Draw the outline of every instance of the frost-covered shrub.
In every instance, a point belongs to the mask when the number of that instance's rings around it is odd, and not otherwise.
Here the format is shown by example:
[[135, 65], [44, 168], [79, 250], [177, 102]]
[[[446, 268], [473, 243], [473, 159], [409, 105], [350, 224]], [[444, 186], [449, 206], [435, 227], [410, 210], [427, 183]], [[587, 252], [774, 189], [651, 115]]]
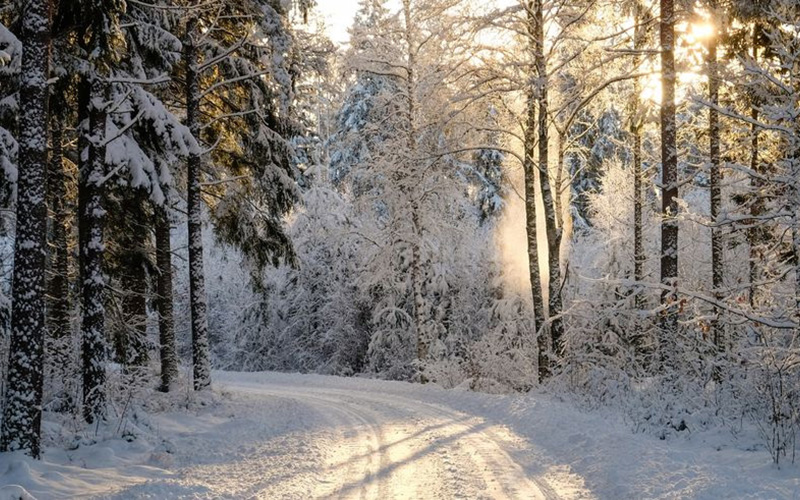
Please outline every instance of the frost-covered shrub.
[[797, 436], [800, 431], [800, 350], [797, 345], [797, 336], [795, 331], [760, 328], [753, 328], [738, 346], [725, 373], [723, 388], [726, 392], [724, 406], [729, 414], [745, 416], [756, 426], [764, 444], [770, 452], [775, 463], [788, 459], [794, 463], [797, 449]]
[[485, 333], [474, 339], [465, 346], [465, 374], [471, 389], [486, 392], [496, 392], [527, 391], [534, 387], [537, 379], [536, 364], [536, 345], [531, 322], [530, 304], [516, 293], [502, 290], [498, 281], [495, 288], [495, 296], [485, 307], [487, 323]]

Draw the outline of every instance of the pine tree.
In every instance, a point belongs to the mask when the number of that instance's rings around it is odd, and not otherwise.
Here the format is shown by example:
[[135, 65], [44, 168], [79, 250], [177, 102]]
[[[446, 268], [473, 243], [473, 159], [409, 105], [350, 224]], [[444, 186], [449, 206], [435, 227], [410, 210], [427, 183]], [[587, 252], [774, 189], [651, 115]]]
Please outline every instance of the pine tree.
[[[708, 72], [709, 112], [709, 160], [710, 217], [713, 225], [711, 230], [712, 272], [712, 285], [714, 298], [718, 301], [722, 299], [722, 292], [724, 273], [724, 252], [720, 212], [722, 204], [721, 183], [720, 125], [718, 108], [719, 104], [720, 84], [718, 61], [718, 39], [720, 32], [719, 20], [722, 16], [716, 0], [711, 0], [709, 6], [711, 13], [710, 17], [713, 29], [707, 41], [707, 52], [706, 63]], [[715, 306], [713, 324], [713, 342], [717, 350], [722, 350], [724, 346], [724, 327], [720, 321], [720, 309]]]
[[[78, 145], [80, 154], [79, 203], [79, 234], [82, 311], [81, 325], [83, 384], [83, 417], [90, 423], [106, 417], [106, 357], [105, 298], [106, 286], [103, 266], [106, 257], [104, 236], [106, 213], [103, 201], [107, 171], [106, 156], [110, 142], [116, 139], [108, 117], [111, 96], [110, 69], [120, 58], [123, 47], [119, 23], [123, 5], [115, 1], [101, 4], [93, 3], [78, 27], [81, 53], [90, 66], [79, 84], [79, 118], [83, 133]], [[67, 11], [69, 5], [61, 5]]]
[[178, 362], [174, 326], [173, 302], [172, 253], [170, 235], [170, 222], [167, 210], [159, 206], [154, 212], [157, 267], [157, 284], [156, 307], [159, 317], [159, 330], [161, 373], [161, 390], [167, 393], [178, 378]]
[[678, 210], [678, 174], [676, 136], [676, 114], [675, 97], [676, 75], [674, 54], [675, 46], [674, 26], [675, 22], [674, 0], [660, 0], [660, 36], [662, 91], [661, 118], [661, 154], [662, 170], [661, 187], [662, 191], [661, 254], [661, 283], [667, 288], [662, 292], [661, 301], [664, 308], [662, 320], [662, 337], [660, 343], [662, 361], [668, 360], [668, 348], [676, 342], [678, 331], [678, 298], [676, 292], [678, 273], [678, 224], [677, 220]]
[[[195, 368], [195, 388], [202, 389], [210, 384], [210, 366], [202, 258], [202, 224], [201, 165], [214, 165], [207, 169], [212, 187], [203, 190], [208, 194], [210, 218], [219, 239], [240, 248], [257, 285], [260, 272], [267, 266], [294, 260], [293, 250], [280, 219], [289, 211], [297, 195], [289, 144], [291, 138], [297, 136], [293, 104], [293, 78], [289, 66], [293, 39], [285, 18], [291, 5], [257, 0], [225, 5], [226, 15], [196, 5], [189, 9], [184, 43], [185, 99], [187, 110], [186, 124], [198, 140], [208, 147], [207, 155], [192, 151], [188, 159], [188, 205], [192, 316]], [[306, 3], [298, 2], [301, 10], [307, 7]]]
[[[188, 215], [190, 288], [193, 372], [193, 386], [196, 391], [209, 388], [211, 381], [208, 336], [208, 325], [204, 278], [202, 234], [202, 205], [200, 189], [200, 171], [202, 158], [199, 152], [194, 152], [189, 155], [187, 163], [187, 207]], [[200, 133], [199, 113], [200, 93], [197, 70], [198, 62], [197, 48], [194, 39], [200, 36], [196, 18], [192, 17], [187, 24], [184, 45], [184, 56], [186, 71], [185, 91], [187, 111], [186, 116], [186, 124], [193, 136], [199, 137]]]
[[[630, 131], [633, 139], [633, 152], [632, 159], [634, 200], [633, 223], [633, 269], [633, 277], [637, 284], [643, 283], [645, 275], [644, 270], [647, 258], [644, 250], [643, 223], [643, 211], [644, 207], [643, 192], [643, 152], [642, 148], [643, 134], [644, 111], [641, 101], [641, 78], [635, 78], [631, 103]], [[633, 50], [637, 53], [634, 57], [634, 63], [636, 67], [640, 66], [641, 56], [637, 52], [643, 50], [647, 35], [647, 25], [651, 20], [651, 13], [639, 0], [635, 0], [634, 11], [634, 30]], [[641, 289], [634, 290], [636, 307], [639, 311], [645, 307], [644, 295]], [[640, 332], [635, 332], [634, 341], [639, 349], [641, 343]]]
[[103, 272], [104, 252], [104, 226], [106, 213], [103, 204], [103, 180], [105, 176], [106, 103], [108, 99], [107, 86], [100, 75], [94, 75], [89, 82], [88, 160], [79, 185], [84, 202], [80, 217], [84, 225], [81, 246], [82, 316], [83, 408], [84, 419], [90, 423], [105, 417], [106, 349], [105, 326], [105, 280]]
[[15, 261], [12, 293], [14, 298], [12, 308], [11, 340], [0, 446], [1, 451], [23, 450], [35, 458], [40, 457], [41, 423], [44, 361], [43, 357], [45, 336], [45, 300], [46, 210], [45, 184], [47, 167], [48, 107], [48, 87], [50, 56], [50, 26], [51, 6], [48, 0], [28, 1], [23, 6], [20, 39], [22, 46], [21, 73], [19, 96], [20, 108], [26, 111], [20, 115], [19, 132], [19, 172], [17, 182]]

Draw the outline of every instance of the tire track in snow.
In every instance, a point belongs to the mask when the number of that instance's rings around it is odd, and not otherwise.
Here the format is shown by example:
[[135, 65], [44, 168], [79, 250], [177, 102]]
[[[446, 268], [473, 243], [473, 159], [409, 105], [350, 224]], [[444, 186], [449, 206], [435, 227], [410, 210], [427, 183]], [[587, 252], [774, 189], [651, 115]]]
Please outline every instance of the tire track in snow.
[[481, 419], [435, 405], [397, 396], [390, 397], [368, 392], [337, 389], [318, 389], [307, 387], [288, 387], [237, 382], [228, 385], [232, 390], [293, 399], [316, 408], [316, 412], [331, 414], [329, 424], [348, 427], [340, 435], [338, 442], [329, 445], [334, 451], [330, 459], [329, 481], [335, 482], [335, 489], [320, 488], [314, 496], [322, 498], [495, 498], [553, 499], [559, 496], [543, 481], [526, 477], [525, 470], [503, 449], [514, 444], [513, 440], [504, 438], [507, 430], [494, 428]]
[[378, 477], [378, 471], [382, 465], [376, 457], [376, 452], [382, 444], [382, 432], [377, 422], [367, 419], [360, 413], [332, 399], [317, 395], [259, 388], [251, 388], [235, 387], [236, 391], [296, 400], [314, 408], [327, 419], [331, 434], [335, 435], [326, 445], [329, 453], [327, 474], [335, 476], [331, 478], [318, 478], [320, 483], [314, 496], [318, 498], [340, 497], [343, 484], [336, 482], [343, 477], [350, 478], [363, 475], [365, 479], [358, 484], [359, 488], [354, 497], [363, 499], [372, 498], [387, 498], [385, 485], [372, 481], [372, 477]]

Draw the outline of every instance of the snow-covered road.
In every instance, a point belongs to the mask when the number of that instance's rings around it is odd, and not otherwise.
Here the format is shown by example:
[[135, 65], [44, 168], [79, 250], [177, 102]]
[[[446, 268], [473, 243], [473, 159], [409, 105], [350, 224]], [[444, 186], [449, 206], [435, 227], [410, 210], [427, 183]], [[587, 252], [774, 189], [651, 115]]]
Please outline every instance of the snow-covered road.
[[[503, 427], [489, 424], [483, 419], [440, 406], [397, 395], [390, 395], [359, 389], [322, 389], [305, 386], [291, 386], [253, 382], [233, 381], [227, 383], [230, 390], [272, 400], [279, 399], [288, 401], [304, 414], [313, 415], [317, 429], [310, 429], [309, 435], [323, 450], [324, 464], [312, 482], [311, 496], [318, 498], [372, 498], [376, 499], [463, 498], [534, 499], [558, 497], [545, 481], [529, 476], [513, 456], [525, 452], [526, 442]], [[279, 484], [254, 493], [267, 499], [293, 495], [292, 491], [282, 490]], [[296, 492], [299, 497], [306, 497], [307, 491]]]
[[191, 417], [178, 421], [167, 415], [160, 423], [161, 430], [170, 436], [174, 450], [176, 473], [133, 484], [97, 498], [169, 498], [188, 497], [288, 499], [327, 498], [380, 499], [533, 499], [560, 498], [545, 480], [532, 474], [519, 458], [527, 454], [527, 443], [504, 427], [472, 415], [396, 393], [384, 393], [385, 385], [368, 381], [354, 381], [319, 387], [303, 379], [295, 385], [289, 377], [276, 375], [266, 376], [218, 373], [218, 385], [230, 397], [230, 415]]
[[[24, 490], [39, 500], [69, 498], [116, 499], [306, 499], [323, 498], [388, 499], [503, 499], [754, 498], [800, 498], [800, 470], [791, 464], [779, 471], [769, 464], [769, 455], [744, 433], [734, 442], [727, 432], [698, 433], [693, 439], [659, 440], [651, 435], [635, 434], [617, 413], [600, 411], [586, 412], [544, 394], [491, 395], [397, 382], [296, 374], [215, 372], [215, 393], [196, 396], [190, 392], [165, 395], [148, 393], [150, 413], [128, 413], [126, 420], [110, 419], [104, 430], [84, 429], [78, 445], [48, 447], [41, 462], [16, 454], [0, 454], [0, 500], [15, 498]], [[48, 424], [45, 431], [52, 434], [69, 430]]]

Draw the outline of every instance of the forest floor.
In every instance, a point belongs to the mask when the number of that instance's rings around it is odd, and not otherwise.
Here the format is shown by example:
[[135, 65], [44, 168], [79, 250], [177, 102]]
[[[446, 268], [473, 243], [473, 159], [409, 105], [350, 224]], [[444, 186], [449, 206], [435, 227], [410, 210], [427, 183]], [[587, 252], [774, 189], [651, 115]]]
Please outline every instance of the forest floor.
[[129, 433], [112, 422], [113, 434], [67, 449], [47, 447], [43, 461], [33, 461], [17, 453], [0, 455], [0, 499], [110, 498], [114, 499], [231, 498], [297, 499], [318, 498], [419, 499], [538, 498], [800, 498], [800, 468], [790, 464], [779, 469], [771, 465], [768, 452], [750, 440], [720, 430], [667, 440], [633, 432], [621, 416], [609, 411], [585, 412], [547, 395], [491, 395], [395, 382], [292, 374], [215, 372], [215, 394], [189, 408], [132, 416]]

